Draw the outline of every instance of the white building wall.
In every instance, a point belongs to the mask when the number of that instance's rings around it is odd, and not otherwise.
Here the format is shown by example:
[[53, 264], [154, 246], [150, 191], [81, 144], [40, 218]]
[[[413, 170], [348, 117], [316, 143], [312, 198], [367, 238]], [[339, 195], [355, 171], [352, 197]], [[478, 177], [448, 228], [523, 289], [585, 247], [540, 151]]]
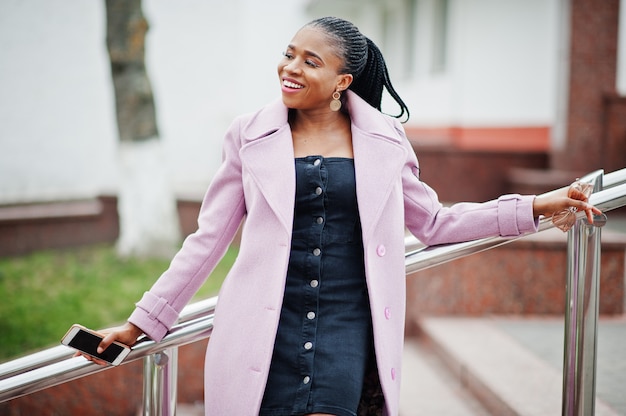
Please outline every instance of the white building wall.
[[259, 1], [249, 0], [232, 0], [226, 3], [218, 0], [186, 0], [173, 2], [168, 0], [144, 0], [144, 10], [151, 25], [147, 45], [147, 64], [153, 84], [160, 132], [170, 159], [171, 175], [176, 191], [196, 195], [204, 191], [221, 160], [221, 148], [224, 132], [237, 115], [256, 110], [269, 101], [279, 97], [280, 90], [276, 69], [282, 53], [295, 31], [307, 21], [301, 16], [302, 6], [301, 1], [285, 0]]
[[440, 29], [437, 25], [436, 13], [445, 0], [369, 0], [364, 2], [355, 0], [316, 0], [309, 9], [313, 15], [335, 14], [353, 21], [363, 32], [377, 43], [385, 56], [394, 85], [411, 110], [410, 125], [427, 126], [463, 126], [548, 126], [556, 116], [556, 80], [558, 68], [559, 0], [448, 0], [446, 32], [445, 66], [441, 68], [433, 62], [441, 52]]
[[415, 42], [414, 75], [401, 84], [403, 94], [412, 110], [412, 123], [423, 126], [459, 126], [470, 127], [548, 125], [552, 122], [556, 109], [556, 82], [558, 58], [558, 0], [520, 0], [510, 1], [488, 0], [450, 0], [448, 7], [448, 31], [446, 65], [441, 71], [433, 71], [432, 61], [436, 36], [432, 18], [437, 0], [419, 0], [417, 4]]
[[[46, 0], [0, 1], [0, 172], [0, 203], [83, 197], [117, 190], [117, 131], [108, 56], [106, 49], [104, 0], [64, 0], [52, 2]], [[155, 96], [160, 134], [168, 155], [168, 170], [176, 191], [201, 195], [218, 166], [223, 135], [235, 115], [251, 111], [280, 95], [276, 69], [281, 53], [293, 34], [306, 20], [302, 15], [303, 5], [301, 0], [232, 0], [226, 3], [215, 0], [144, 0], [144, 12], [150, 24], [147, 40], [146, 61]]]
[[65, 0], [61, 2], [37, 1], [0, 1], [0, 119], [0, 201], [17, 201], [27, 199], [45, 199], [94, 193], [100, 188], [112, 187], [115, 180], [114, 156], [115, 142], [115, 119], [109, 82], [108, 67], [104, 38], [103, 2], [88, 2], [81, 0]]
[[[439, 66], [435, 64], [441, 51], [441, 30], [434, 16], [444, 0], [205, 0], [144, 0], [144, 11], [149, 22], [146, 61], [155, 96], [159, 129], [169, 159], [166, 168], [178, 193], [202, 194], [220, 161], [223, 133], [236, 115], [256, 109], [280, 95], [275, 65], [294, 32], [311, 18], [333, 14], [351, 20], [380, 46], [387, 60], [394, 85], [411, 109], [410, 127], [558, 127], [558, 104], [563, 80], [562, 10], [568, 0], [447, 0], [446, 49]], [[0, 203], [88, 196], [117, 189], [117, 136], [108, 55], [106, 50], [104, 0], [26, 0], [0, 2], [0, 197]], [[621, 22], [618, 88], [623, 91], [624, 84], [624, 18]], [[382, 107], [394, 114], [394, 107]]]
[[451, 114], [452, 122], [463, 125], [549, 125], [554, 118], [556, 102], [556, 86], [558, 39], [558, 5], [556, 0], [530, 0], [512, 1], [490, 0], [459, 0], [451, 3], [450, 27], [452, 28], [449, 75], [452, 81], [453, 107]]

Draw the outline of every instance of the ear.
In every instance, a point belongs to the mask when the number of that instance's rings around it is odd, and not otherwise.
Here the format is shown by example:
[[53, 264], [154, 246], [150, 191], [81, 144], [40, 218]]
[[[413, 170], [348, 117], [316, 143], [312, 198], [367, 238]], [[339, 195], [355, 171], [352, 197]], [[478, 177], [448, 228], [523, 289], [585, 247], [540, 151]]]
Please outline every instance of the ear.
[[342, 91], [348, 89], [348, 88], [351, 84], [353, 80], [353, 75], [351, 74], [339, 74], [338, 77], [336, 88], [337, 91]]

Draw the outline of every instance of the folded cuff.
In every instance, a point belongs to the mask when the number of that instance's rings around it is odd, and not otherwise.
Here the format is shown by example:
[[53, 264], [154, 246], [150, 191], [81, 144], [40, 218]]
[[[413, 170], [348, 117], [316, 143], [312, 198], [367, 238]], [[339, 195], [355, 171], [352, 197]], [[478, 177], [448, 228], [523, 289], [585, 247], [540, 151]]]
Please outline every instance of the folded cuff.
[[136, 308], [129, 318], [128, 321], [139, 327], [142, 331], [152, 339], [156, 341], [160, 341], [174, 324], [179, 316], [178, 312], [169, 305], [166, 299], [157, 296], [147, 291], [140, 301], [136, 304]]
[[538, 220], [533, 217], [532, 206], [535, 196], [523, 196], [516, 194], [509, 194], [498, 197], [498, 223], [500, 235], [504, 237], [511, 236], [518, 236], [525, 233], [537, 231], [538, 224]]

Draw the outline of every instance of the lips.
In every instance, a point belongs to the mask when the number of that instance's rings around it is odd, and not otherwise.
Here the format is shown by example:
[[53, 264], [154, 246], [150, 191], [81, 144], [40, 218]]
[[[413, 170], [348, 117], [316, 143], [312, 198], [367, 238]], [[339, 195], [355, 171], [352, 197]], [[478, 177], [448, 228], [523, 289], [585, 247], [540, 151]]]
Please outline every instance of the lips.
[[285, 79], [283, 79], [283, 86], [290, 89], [301, 89], [305, 87], [303, 85], [291, 80]]

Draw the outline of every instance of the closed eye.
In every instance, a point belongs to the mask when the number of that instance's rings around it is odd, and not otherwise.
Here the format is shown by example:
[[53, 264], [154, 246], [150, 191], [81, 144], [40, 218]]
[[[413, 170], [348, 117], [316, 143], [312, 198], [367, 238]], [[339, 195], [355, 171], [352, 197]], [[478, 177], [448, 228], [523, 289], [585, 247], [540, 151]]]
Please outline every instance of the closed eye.
[[297, 56], [301, 56], [304, 60], [305, 64], [313, 68], [317, 68], [324, 65], [324, 61], [318, 54], [313, 51], [305, 49], [297, 49], [295, 45], [289, 44], [283, 54], [286, 60], [293, 60]]
[[[317, 68], [321, 66], [313, 60], [311, 59], [306, 59], [305, 62], [308, 66], [315, 68]], [[282, 52], [283, 56], [288, 60], [292, 60], [295, 59], [295, 56], [290, 52]]]
[[320, 67], [319, 66], [318, 64], [311, 60], [306, 60], [305, 63], [310, 66], [316, 68]]

